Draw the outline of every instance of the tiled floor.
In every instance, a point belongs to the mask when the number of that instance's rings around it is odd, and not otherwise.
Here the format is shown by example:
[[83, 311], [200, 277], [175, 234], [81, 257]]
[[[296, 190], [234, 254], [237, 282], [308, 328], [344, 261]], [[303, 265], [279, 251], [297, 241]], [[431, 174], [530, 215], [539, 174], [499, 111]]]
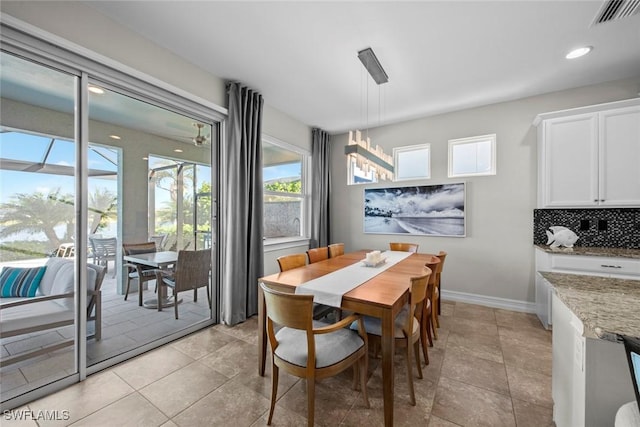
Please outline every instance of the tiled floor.
[[[264, 378], [257, 375], [257, 319], [253, 318], [234, 327], [218, 325], [199, 332], [90, 377], [85, 381], [23, 407], [36, 415], [41, 411], [68, 411], [69, 420], [57, 422], [28, 422], [23, 425], [154, 426], [266, 426], [270, 392], [270, 370]], [[430, 365], [424, 369], [425, 379], [415, 380], [417, 405], [413, 408], [409, 403], [403, 359], [399, 353], [396, 357], [395, 426], [551, 426], [551, 334], [543, 329], [534, 315], [494, 309], [468, 304], [443, 302], [439, 338], [429, 352]], [[382, 380], [379, 359], [371, 359], [368, 386], [371, 409], [364, 408], [360, 393], [351, 389], [352, 371], [321, 381], [316, 388], [316, 424], [330, 426], [383, 426]], [[274, 426], [306, 426], [306, 394], [304, 382], [281, 372], [279, 395], [273, 422]], [[2, 426], [14, 425], [4, 418]]]

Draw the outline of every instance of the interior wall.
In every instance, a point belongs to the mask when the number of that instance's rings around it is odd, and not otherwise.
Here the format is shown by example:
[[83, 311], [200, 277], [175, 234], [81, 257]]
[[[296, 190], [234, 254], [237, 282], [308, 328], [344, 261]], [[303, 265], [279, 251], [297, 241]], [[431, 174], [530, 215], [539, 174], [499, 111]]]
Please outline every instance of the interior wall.
[[[348, 134], [332, 135], [332, 213], [331, 232], [333, 241], [345, 241], [347, 251], [364, 248], [384, 250], [390, 241], [407, 241], [419, 243], [421, 252], [437, 252], [443, 249], [449, 253], [443, 274], [443, 288], [444, 298], [488, 297], [499, 303], [503, 302], [531, 310], [534, 299], [533, 211], [536, 204], [536, 129], [532, 124], [536, 114], [553, 111], [637, 97], [640, 86], [640, 75], [636, 78], [590, 86], [419, 119], [368, 130], [372, 143], [380, 145], [390, 154], [394, 147], [431, 143], [431, 179], [367, 185], [347, 185], [346, 159], [343, 147], [347, 144]], [[363, 190], [367, 187], [389, 187], [446, 183], [466, 181], [466, 238], [365, 234], [363, 230]], [[447, 179], [448, 139], [497, 133], [497, 175], [459, 179]]]

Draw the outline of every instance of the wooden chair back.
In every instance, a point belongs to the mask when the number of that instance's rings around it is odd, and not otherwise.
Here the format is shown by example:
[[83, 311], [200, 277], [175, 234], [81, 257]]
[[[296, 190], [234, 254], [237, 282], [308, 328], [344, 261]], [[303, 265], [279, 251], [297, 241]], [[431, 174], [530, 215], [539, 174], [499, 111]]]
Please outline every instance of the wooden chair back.
[[304, 266], [306, 265], [307, 257], [305, 253], [300, 253], [296, 254], [286, 255], [276, 258], [281, 272]]
[[409, 243], [395, 242], [391, 242], [393, 243], [389, 243], [390, 249], [390, 250], [395, 251], [411, 252], [414, 253], [418, 252], [418, 249], [419, 245], [417, 244]]
[[344, 255], [344, 243], [336, 243], [334, 244], [330, 244], [328, 247], [329, 254], [329, 258], [333, 258], [337, 256]]
[[[267, 309], [267, 315], [269, 319], [281, 326], [312, 332], [313, 327], [312, 319], [313, 307], [313, 295], [299, 295], [291, 293], [286, 293], [273, 290], [263, 285], [264, 296]], [[270, 344], [275, 345], [275, 341]]]
[[310, 264], [324, 260], [328, 259], [329, 258], [329, 254], [328, 247], [324, 246], [326, 247], [322, 247], [311, 249], [310, 248], [307, 252], [308, 259]]
[[[315, 382], [320, 379], [336, 375], [348, 368], [357, 364], [360, 369], [354, 369], [354, 387], [358, 376], [360, 379], [360, 385], [366, 406], [369, 407], [366, 385], [367, 371], [368, 342], [361, 315], [353, 314], [333, 324], [313, 327], [313, 295], [305, 295], [286, 293], [271, 289], [263, 283], [259, 284], [263, 291], [266, 309], [266, 327], [272, 352], [272, 379], [271, 404], [267, 424], [271, 424], [276, 402], [279, 373], [280, 368], [298, 377], [307, 379], [307, 422], [310, 427], [314, 427], [315, 397]], [[316, 360], [316, 336], [322, 334], [325, 338], [334, 335], [343, 336], [339, 341], [353, 345], [356, 339], [361, 339], [359, 348], [354, 346], [352, 352], [344, 354], [342, 359], [332, 360], [330, 364], [324, 365], [322, 358]], [[287, 343], [283, 342], [284, 355], [278, 349], [280, 343], [276, 334], [274, 323], [280, 327], [278, 334], [287, 333]], [[346, 328], [353, 323], [358, 323], [358, 333], [349, 337], [344, 336]], [[297, 357], [287, 354], [287, 349], [291, 352], [291, 347], [295, 347], [295, 354], [307, 354], [301, 365]], [[286, 329], [304, 330], [306, 337], [299, 335], [295, 338]], [[324, 343], [332, 349], [330, 338]]]

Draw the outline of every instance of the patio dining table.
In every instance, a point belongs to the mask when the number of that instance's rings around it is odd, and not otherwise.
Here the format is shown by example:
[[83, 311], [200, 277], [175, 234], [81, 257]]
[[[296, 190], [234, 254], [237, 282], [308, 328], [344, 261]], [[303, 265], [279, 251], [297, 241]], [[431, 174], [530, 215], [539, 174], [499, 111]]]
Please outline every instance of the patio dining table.
[[[123, 257], [124, 260], [134, 264], [139, 264], [155, 268], [159, 270], [167, 269], [171, 265], [176, 264], [178, 257], [178, 253], [174, 251], [158, 251], [160, 252], [138, 253], [140, 254], [127, 255]], [[163, 307], [164, 308], [173, 306], [173, 300], [166, 296], [162, 297], [162, 291], [163, 287], [158, 282], [158, 297], [145, 300], [143, 303], [144, 308], [156, 309], [161, 312]], [[163, 302], [160, 304], [157, 302], [159, 301]], [[181, 299], [177, 301], [180, 303]]]

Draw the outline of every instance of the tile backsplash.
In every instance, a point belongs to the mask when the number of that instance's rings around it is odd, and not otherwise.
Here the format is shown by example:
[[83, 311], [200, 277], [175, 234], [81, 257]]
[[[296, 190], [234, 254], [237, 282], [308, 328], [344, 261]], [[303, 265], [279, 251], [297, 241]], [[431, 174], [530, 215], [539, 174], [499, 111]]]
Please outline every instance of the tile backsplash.
[[580, 237], [575, 246], [598, 247], [629, 248], [640, 249], [640, 208], [617, 208], [613, 209], [534, 209], [533, 244], [547, 244], [546, 230], [552, 226], [564, 226], [575, 232]]

